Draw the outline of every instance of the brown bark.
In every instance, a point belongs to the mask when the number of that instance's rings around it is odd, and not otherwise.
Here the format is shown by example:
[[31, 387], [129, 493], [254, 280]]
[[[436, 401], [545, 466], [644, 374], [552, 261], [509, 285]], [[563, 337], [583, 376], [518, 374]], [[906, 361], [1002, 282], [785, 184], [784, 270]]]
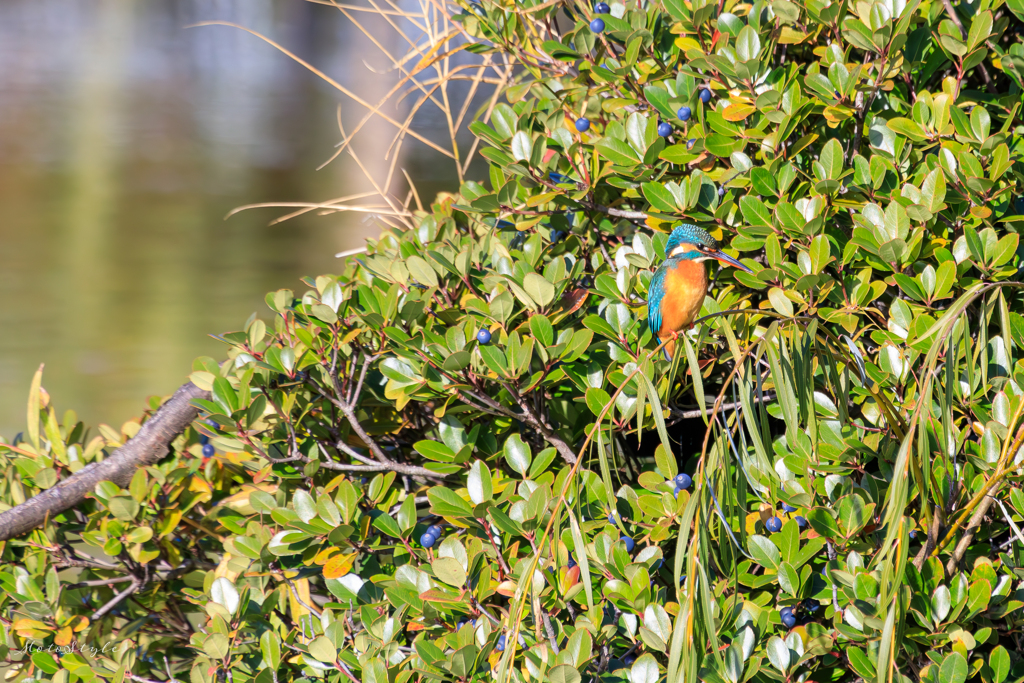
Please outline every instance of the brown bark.
[[170, 442], [198, 417], [198, 409], [191, 405], [191, 400], [199, 398], [209, 399], [209, 393], [188, 382], [179, 388], [140, 429], [134, 437], [104, 460], [91, 464], [49, 489], [39, 494], [22, 504], [0, 514], [0, 541], [5, 541], [44, 525], [49, 519], [81, 503], [101, 481], [110, 481], [122, 487], [128, 486], [137, 468], [154, 464], [168, 453]]

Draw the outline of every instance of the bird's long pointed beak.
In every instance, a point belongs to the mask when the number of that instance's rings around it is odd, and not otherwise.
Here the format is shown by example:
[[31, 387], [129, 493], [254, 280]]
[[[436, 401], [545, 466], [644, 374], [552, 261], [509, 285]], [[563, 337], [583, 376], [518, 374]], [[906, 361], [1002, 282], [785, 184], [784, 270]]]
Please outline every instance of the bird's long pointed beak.
[[719, 261], [736, 267], [746, 272], [753, 273], [753, 271], [734, 258], [721, 251], [715, 251], [710, 254]]

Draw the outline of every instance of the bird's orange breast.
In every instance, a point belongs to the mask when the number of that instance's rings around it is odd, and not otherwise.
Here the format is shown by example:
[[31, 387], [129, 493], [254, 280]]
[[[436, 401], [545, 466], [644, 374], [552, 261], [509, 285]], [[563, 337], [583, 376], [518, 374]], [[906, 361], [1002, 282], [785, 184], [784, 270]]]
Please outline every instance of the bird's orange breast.
[[672, 332], [687, 329], [699, 313], [707, 290], [708, 282], [705, 267], [701, 261], [681, 260], [677, 265], [665, 273], [665, 293], [661, 302], [662, 324], [659, 336], [664, 336]]

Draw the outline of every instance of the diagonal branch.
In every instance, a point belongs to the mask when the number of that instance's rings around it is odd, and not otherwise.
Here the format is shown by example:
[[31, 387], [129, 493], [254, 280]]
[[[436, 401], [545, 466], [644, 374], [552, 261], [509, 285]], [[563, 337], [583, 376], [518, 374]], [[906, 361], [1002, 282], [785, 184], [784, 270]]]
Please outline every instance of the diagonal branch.
[[102, 617], [111, 611], [127, 598], [141, 588], [143, 584], [137, 578], [133, 578], [131, 585], [116, 595], [108, 602], [100, 608], [90, 617], [90, 621], [94, 621]]
[[574, 464], [577, 459], [575, 451], [560, 437], [554, 432], [552, 427], [544, 422], [534, 410], [533, 406], [512, 387], [504, 383], [500, 383], [516, 401], [524, 413], [522, 416], [528, 424], [539, 432], [548, 442], [552, 444], [567, 463]]
[[210, 394], [190, 382], [180, 387], [141, 428], [135, 436], [105, 459], [87, 466], [58, 484], [23, 503], [0, 514], [0, 541], [6, 541], [45, 524], [55, 516], [79, 504], [103, 481], [110, 481], [122, 487], [127, 487], [137, 469], [157, 462], [167, 454], [171, 441], [194, 421], [198, 415], [198, 409], [191, 404], [193, 399], [208, 399]]

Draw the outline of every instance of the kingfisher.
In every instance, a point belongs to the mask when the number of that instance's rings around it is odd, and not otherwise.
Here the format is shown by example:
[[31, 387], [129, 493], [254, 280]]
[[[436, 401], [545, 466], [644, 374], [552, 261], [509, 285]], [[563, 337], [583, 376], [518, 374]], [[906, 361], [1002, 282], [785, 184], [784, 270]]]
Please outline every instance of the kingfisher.
[[648, 320], [650, 328], [662, 342], [667, 342], [665, 349], [666, 356], [670, 361], [674, 354], [675, 340], [680, 331], [689, 330], [701, 309], [709, 284], [704, 261], [712, 259], [737, 267], [749, 273], [754, 272], [737, 260], [721, 251], [717, 242], [707, 232], [695, 225], [683, 224], [673, 230], [666, 245], [666, 259], [656, 271], [651, 281], [648, 300]]

